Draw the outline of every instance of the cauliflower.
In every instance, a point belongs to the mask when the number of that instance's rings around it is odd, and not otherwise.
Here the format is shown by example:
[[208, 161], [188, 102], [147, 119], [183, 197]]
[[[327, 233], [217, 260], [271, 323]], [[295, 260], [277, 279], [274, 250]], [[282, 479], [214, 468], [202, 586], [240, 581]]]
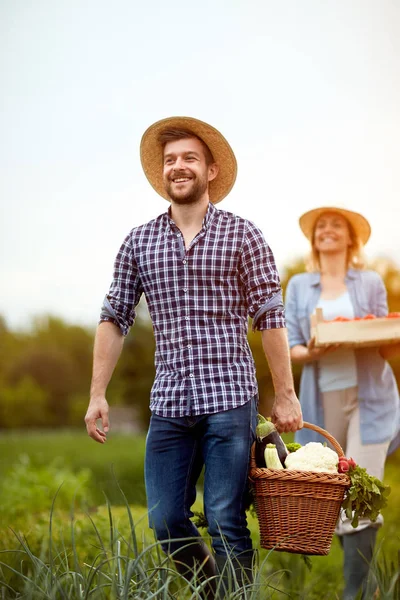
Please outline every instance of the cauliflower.
[[285, 458], [285, 467], [289, 470], [311, 471], [320, 472], [338, 472], [338, 455], [336, 452], [320, 443], [316, 442], [310, 442], [290, 454]]

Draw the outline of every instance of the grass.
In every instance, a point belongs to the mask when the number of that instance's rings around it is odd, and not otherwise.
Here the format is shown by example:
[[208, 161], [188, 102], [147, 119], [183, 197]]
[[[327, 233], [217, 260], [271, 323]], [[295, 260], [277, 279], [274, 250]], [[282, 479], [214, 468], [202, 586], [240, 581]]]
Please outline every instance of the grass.
[[146, 506], [146, 498], [144, 484], [144, 461], [145, 435], [117, 435], [111, 433], [107, 442], [103, 445], [98, 444], [89, 438], [82, 426], [82, 431], [68, 430], [59, 430], [55, 432], [43, 431], [5, 431], [0, 434], [0, 478], [4, 477], [23, 456], [27, 456], [33, 467], [40, 467], [45, 466], [57, 459], [59, 463], [75, 472], [89, 469], [91, 474], [90, 489], [94, 504], [103, 504], [105, 493], [112, 504], [122, 501], [114, 479], [117, 479], [130, 503]]
[[[112, 436], [105, 446], [97, 445], [83, 433], [57, 432], [53, 433], [7, 433], [0, 438], [0, 481], [1, 489], [0, 524], [0, 599], [79, 598], [178, 598], [182, 600], [199, 597], [198, 583], [195, 579], [191, 584], [178, 575], [161, 552], [148, 528], [143, 485], [144, 437]], [[328, 557], [310, 557], [311, 571], [300, 556], [259, 549], [259, 580], [253, 589], [248, 589], [247, 598], [291, 598], [301, 600], [339, 599], [342, 587], [342, 551], [335, 537]], [[378, 549], [373, 565], [381, 591], [381, 599], [394, 600], [399, 569], [398, 554], [400, 543], [398, 524], [400, 520], [400, 486], [397, 481], [400, 457], [399, 453], [388, 459], [385, 480], [392, 488], [388, 506], [384, 513], [385, 525], [379, 532]], [[258, 521], [250, 514], [249, 525], [255, 547], [259, 547]], [[203, 510], [200, 497], [194, 510]], [[111, 506], [104, 499], [111, 495]], [[134, 482], [139, 482], [138, 492]], [[122, 494], [118, 482], [127, 498]]]

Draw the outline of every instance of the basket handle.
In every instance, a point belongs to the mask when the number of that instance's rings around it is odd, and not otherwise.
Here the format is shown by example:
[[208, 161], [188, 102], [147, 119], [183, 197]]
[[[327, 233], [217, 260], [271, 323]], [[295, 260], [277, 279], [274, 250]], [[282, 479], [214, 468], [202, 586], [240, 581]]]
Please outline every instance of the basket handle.
[[340, 457], [344, 456], [344, 452], [342, 448], [335, 438], [324, 429], [316, 425], [307, 422], [303, 422], [303, 427], [314, 431], [322, 435], [331, 443], [338, 455]]
[[[344, 456], [344, 452], [342, 448], [335, 438], [324, 429], [316, 425], [307, 422], [303, 422], [303, 427], [314, 431], [322, 435], [331, 443], [338, 455], [340, 457]], [[255, 455], [255, 443], [253, 443], [251, 449], [250, 464], [250, 468], [252, 469], [256, 468]]]

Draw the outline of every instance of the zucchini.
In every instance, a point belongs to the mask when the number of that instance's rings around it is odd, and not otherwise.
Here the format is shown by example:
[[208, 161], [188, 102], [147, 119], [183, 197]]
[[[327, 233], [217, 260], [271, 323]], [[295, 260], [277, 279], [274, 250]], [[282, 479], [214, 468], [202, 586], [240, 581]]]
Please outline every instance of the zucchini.
[[265, 461], [267, 469], [276, 469], [280, 470], [285, 469], [281, 462], [278, 455], [277, 449], [275, 444], [267, 444], [265, 450]]

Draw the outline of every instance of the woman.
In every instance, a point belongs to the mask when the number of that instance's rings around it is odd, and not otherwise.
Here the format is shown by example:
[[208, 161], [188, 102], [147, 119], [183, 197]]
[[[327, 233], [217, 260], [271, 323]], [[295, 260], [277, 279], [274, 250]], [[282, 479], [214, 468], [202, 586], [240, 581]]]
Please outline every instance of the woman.
[[[289, 281], [286, 293], [286, 315], [292, 361], [303, 365], [300, 387], [300, 398], [304, 420], [318, 425], [329, 431], [343, 447], [346, 456], [351, 457], [371, 474], [382, 480], [386, 455], [400, 444], [399, 394], [391, 367], [385, 359], [400, 353], [400, 344], [355, 350], [335, 345], [317, 349], [314, 338], [310, 338], [310, 316], [318, 306], [322, 308], [325, 321], [341, 316], [352, 319], [370, 314], [380, 317], [387, 315], [386, 289], [381, 278], [375, 271], [362, 270], [361, 249], [370, 237], [371, 230], [368, 221], [360, 214], [334, 207], [322, 207], [303, 214], [300, 219], [300, 227], [311, 244], [310, 272], [296, 275]], [[355, 597], [358, 591], [365, 583], [376, 537], [377, 529], [383, 522], [381, 515], [375, 523], [365, 520], [354, 530], [347, 518], [341, 518], [337, 528], [344, 551], [345, 600]], [[296, 440], [303, 444], [309, 441], [323, 441], [317, 434], [304, 429], [296, 433]]]

